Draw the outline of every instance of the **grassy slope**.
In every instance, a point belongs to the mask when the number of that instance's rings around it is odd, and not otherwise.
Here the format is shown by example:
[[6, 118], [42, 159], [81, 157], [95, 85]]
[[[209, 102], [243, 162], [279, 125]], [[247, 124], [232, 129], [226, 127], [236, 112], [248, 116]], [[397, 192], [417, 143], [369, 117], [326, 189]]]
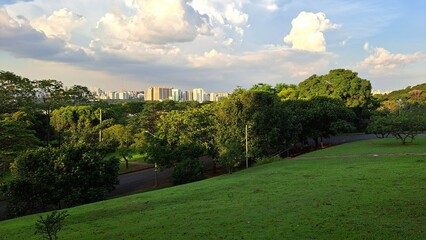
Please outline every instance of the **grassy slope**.
[[328, 148], [323, 149], [318, 151], [311, 152], [303, 155], [304, 156], [330, 156], [360, 154], [392, 153], [413, 153], [426, 152], [426, 137], [416, 137], [413, 143], [409, 143], [402, 145], [400, 141], [394, 138], [376, 139], [363, 141], [359, 141], [347, 143], [339, 146]]
[[[425, 225], [426, 219], [426, 160], [424, 156], [407, 156], [405, 157], [348, 158], [340, 159], [288, 160], [259, 166], [230, 175], [226, 175], [196, 183], [129, 196], [69, 209], [70, 217], [66, 219], [64, 228], [60, 235], [62, 239], [285, 239], [426, 239]], [[38, 239], [33, 235], [36, 216], [29, 216], [0, 223], [0, 239]], [[426, 150], [425, 145], [414, 147]], [[345, 144], [334, 148], [337, 152]]]

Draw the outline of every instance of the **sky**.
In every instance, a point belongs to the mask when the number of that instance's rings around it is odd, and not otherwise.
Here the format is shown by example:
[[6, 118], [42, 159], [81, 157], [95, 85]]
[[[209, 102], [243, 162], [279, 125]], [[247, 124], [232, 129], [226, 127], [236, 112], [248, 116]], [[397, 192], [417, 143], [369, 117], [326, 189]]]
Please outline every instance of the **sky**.
[[144, 90], [151, 86], [176, 87], [184, 90], [201, 87], [208, 92], [231, 92], [237, 87], [249, 88], [256, 83], [265, 83], [273, 85], [277, 83], [297, 84], [314, 74], [321, 75], [332, 69], [343, 68], [358, 72], [359, 76], [370, 81], [374, 90], [388, 91], [426, 83], [426, 0], [352, 0], [179, 0], [0, 0], [0, 70], [7, 71], [32, 79], [54, 79], [62, 81], [66, 86], [78, 84], [90, 87], [95, 86], [107, 90]]

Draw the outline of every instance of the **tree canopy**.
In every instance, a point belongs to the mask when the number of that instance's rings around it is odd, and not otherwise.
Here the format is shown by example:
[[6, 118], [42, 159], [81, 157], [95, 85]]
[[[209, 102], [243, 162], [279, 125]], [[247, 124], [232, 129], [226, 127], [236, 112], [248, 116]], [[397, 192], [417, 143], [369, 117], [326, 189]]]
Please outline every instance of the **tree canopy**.
[[367, 108], [371, 101], [371, 85], [369, 81], [358, 77], [357, 73], [350, 70], [340, 69], [331, 70], [328, 74], [320, 76], [313, 75], [298, 85], [299, 94], [299, 98], [303, 98], [308, 99], [319, 96], [330, 97], [340, 99], [344, 102], [347, 107], [354, 108]]

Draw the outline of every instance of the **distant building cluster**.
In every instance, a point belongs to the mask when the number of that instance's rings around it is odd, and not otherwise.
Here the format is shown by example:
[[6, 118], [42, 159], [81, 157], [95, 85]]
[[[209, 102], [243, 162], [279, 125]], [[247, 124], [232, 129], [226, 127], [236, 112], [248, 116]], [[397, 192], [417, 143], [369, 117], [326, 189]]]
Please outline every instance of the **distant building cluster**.
[[144, 98], [144, 92], [142, 91], [104, 91], [101, 89], [96, 87], [92, 87], [88, 90], [98, 99], [107, 100], [122, 100], [139, 99], [143, 100]]
[[189, 101], [195, 101], [199, 102], [210, 101], [215, 102], [229, 95], [228, 93], [206, 93], [202, 88], [198, 88], [188, 91], [183, 91], [180, 89], [169, 87], [161, 87], [156, 86], [152, 87], [149, 87], [146, 92], [140, 91], [103, 91], [102, 89], [95, 87], [90, 88], [91, 93], [98, 99], [107, 100], [124, 100], [137, 99], [149, 101], [156, 101], [173, 100], [178, 102]]
[[386, 91], [376, 90], [372, 90], [371, 94], [372, 92], [372, 95], [383, 94], [388, 94], [392, 91]]

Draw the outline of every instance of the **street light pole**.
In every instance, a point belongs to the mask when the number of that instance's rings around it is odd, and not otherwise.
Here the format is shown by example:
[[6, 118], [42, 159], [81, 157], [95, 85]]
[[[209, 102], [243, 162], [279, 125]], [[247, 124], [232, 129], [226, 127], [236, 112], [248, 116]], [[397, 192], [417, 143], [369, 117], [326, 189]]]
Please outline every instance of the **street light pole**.
[[246, 151], [246, 170], [248, 167], [248, 125], [245, 125], [245, 141], [246, 145], [245, 143]]
[[398, 116], [399, 116], [401, 111], [402, 99], [398, 99], [396, 100], [398, 104]]
[[100, 116], [99, 115], [100, 118], [100, 122], [99, 137], [99, 142], [102, 142], [102, 109], [100, 109], [100, 114], [99, 112]]
[[[159, 186], [158, 185], [158, 165], [156, 161], [154, 164], [155, 181], [155, 187]], [[146, 133], [150, 135], [154, 138], [156, 138], [156, 136], [147, 130], [145, 130], [145, 134]]]

